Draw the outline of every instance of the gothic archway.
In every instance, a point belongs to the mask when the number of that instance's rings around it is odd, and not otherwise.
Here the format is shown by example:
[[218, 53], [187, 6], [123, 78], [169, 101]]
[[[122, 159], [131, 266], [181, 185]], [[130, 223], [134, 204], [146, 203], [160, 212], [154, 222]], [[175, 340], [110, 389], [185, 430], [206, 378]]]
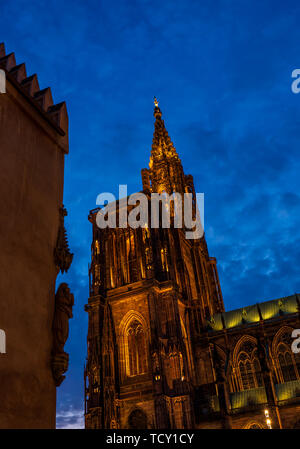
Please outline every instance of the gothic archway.
[[128, 428], [131, 429], [147, 429], [147, 416], [143, 410], [139, 409], [134, 409], [130, 414], [128, 418]]
[[260, 423], [254, 421], [248, 422], [244, 428], [245, 429], [251, 429], [253, 430], [262, 429], [264, 428]]
[[149, 330], [146, 321], [142, 315], [136, 311], [130, 310], [123, 318], [120, 324], [119, 331], [120, 347], [120, 365], [123, 378], [144, 374], [144, 373], [148, 372], [149, 360], [148, 362], [149, 354], [148, 342], [149, 340]]
[[128, 359], [128, 375], [133, 376], [143, 374], [147, 372], [147, 353], [145, 333], [141, 324], [138, 320], [134, 319], [130, 324], [127, 329], [126, 334], [127, 341]]
[[237, 375], [237, 383], [240, 390], [244, 390], [253, 389], [263, 386], [263, 383], [260, 363], [257, 354], [257, 344], [255, 338], [251, 336], [245, 335], [240, 340], [235, 347], [233, 360], [235, 371]]
[[279, 383], [287, 382], [295, 380], [299, 380], [300, 376], [300, 354], [294, 354], [291, 349], [292, 340], [291, 336], [293, 329], [287, 326], [284, 326], [278, 331], [273, 340], [272, 346], [272, 350], [275, 363], [276, 369], [277, 378]]

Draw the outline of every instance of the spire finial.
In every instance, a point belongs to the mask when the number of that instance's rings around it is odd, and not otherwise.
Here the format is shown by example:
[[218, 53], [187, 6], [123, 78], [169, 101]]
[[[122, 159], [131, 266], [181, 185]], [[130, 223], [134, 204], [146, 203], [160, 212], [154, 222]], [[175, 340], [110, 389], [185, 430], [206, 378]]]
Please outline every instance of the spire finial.
[[159, 103], [156, 97], [154, 95], [154, 107], [155, 105], [154, 112], [154, 116], [157, 120], [158, 118], [160, 119], [162, 115], [161, 111], [158, 105], [159, 105]]

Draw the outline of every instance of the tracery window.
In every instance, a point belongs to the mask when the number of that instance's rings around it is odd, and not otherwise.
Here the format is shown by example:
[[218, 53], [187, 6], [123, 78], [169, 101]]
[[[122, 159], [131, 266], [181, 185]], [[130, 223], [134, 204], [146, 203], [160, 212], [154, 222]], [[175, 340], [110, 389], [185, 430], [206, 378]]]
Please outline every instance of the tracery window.
[[251, 389], [255, 388], [255, 375], [248, 357], [246, 353], [242, 353], [239, 358], [239, 365], [241, 385], [243, 390]]
[[128, 367], [127, 371], [129, 376], [133, 376], [142, 374], [147, 372], [147, 355], [146, 340], [144, 331], [142, 326], [140, 322], [135, 319], [130, 325], [127, 330], [127, 335], [128, 357]]
[[293, 329], [289, 327], [285, 326], [279, 330], [274, 339], [272, 346], [273, 354], [276, 367], [277, 379], [278, 382], [281, 383], [292, 381], [300, 379], [300, 354], [293, 354], [291, 347], [293, 339], [291, 337]]
[[293, 355], [289, 346], [281, 342], [278, 346], [278, 359], [279, 367], [281, 371], [282, 377], [283, 382], [294, 381], [292, 380], [297, 380], [298, 376], [297, 375], [297, 368]]
[[263, 381], [261, 371], [261, 367], [257, 355], [257, 349], [255, 346], [254, 342], [246, 341], [241, 347], [237, 359], [237, 365], [239, 377], [240, 390], [245, 390], [257, 388], [263, 386]]

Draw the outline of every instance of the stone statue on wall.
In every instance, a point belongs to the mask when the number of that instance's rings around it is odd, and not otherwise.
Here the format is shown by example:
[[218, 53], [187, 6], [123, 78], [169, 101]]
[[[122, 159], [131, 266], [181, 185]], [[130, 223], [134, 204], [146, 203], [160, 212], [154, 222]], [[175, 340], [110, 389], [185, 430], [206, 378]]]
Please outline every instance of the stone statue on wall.
[[74, 297], [66, 283], [61, 283], [57, 290], [55, 297], [55, 309], [52, 329], [53, 331], [52, 367], [53, 376], [56, 386], [59, 386], [65, 378], [64, 374], [68, 368], [69, 355], [63, 350], [69, 334], [69, 319], [73, 317], [72, 310], [74, 303]]

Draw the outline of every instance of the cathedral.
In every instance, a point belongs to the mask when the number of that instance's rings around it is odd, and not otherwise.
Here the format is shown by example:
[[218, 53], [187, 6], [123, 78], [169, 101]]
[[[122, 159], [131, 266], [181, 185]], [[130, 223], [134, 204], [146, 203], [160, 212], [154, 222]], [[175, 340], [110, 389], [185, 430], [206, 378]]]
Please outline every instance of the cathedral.
[[[91, 248], [90, 283], [90, 294], [86, 308], [88, 315], [87, 360], [84, 373], [85, 381], [85, 424], [87, 429], [264, 429], [300, 428], [300, 354], [292, 351], [292, 331], [300, 327], [300, 295], [294, 295], [225, 312], [215, 257], [210, 257], [204, 235], [197, 239], [187, 239], [184, 230], [173, 226], [169, 229], [151, 227], [100, 229], [96, 224], [97, 208], [88, 215], [94, 232]], [[165, 127], [161, 111], [156, 101], [154, 110], [155, 124], [149, 169], [142, 169], [143, 193], [150, 198], [151, 193], [191, 193], [196, 198], [192, 175], [185, 175], [181, 161]]]

